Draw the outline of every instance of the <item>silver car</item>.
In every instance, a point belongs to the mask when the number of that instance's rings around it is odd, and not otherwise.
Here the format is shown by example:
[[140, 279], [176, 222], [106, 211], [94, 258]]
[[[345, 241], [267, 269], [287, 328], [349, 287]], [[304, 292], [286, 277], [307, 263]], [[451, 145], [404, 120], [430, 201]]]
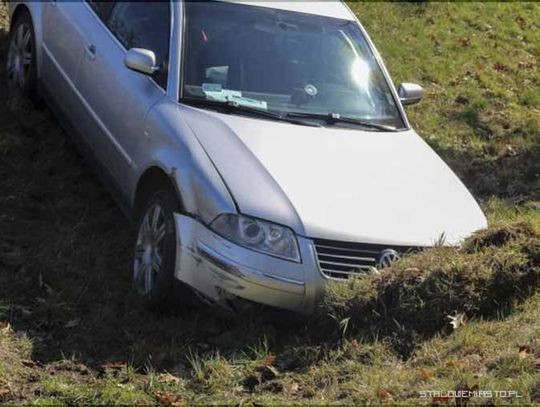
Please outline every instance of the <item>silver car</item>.
[[124, 212], [137, 223], [132, 282], [143, 298], [157, 304], [186, 294], [172, 289], [177, 281], [210, 302], [232, 308], [244, 300], [306, 313], [313, 311], [327, 284], [392, 263], [402, 254], [443, 242], [452, 246], [487, 224], [480, 207], [452, 171], [412, 129], [402, 107], [421, 100], [422, 87], [404, 83], [396, 90], [374, 46], [354, 14], [341, 2], [190, 1], [132, 2], [60, 1], [39, 2], [25, 1], [10, 4], [11, 31], [6, 70], [13, 88], [32, 98], [44, 99], [62, 120], [100, 174]]

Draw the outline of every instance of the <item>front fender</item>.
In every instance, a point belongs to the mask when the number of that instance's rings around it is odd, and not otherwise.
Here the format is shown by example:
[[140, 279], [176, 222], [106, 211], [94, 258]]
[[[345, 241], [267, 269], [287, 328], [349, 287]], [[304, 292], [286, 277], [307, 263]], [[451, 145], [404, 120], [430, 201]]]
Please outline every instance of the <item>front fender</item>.
[[[236, 205], [218, 172], [189, 127], [179, 114], [176, 102], [165, 100], [152, 108], [147, 117], [145, 128], [145, 140], [136, 159], [140, 171], [138, 180], [146, 169], [153, 167], [161, 168], [175, 183], [186, 212], [200, 219], [206, 223], [210, 223], [219, 213], [237, 213]], [[135, 202], [136, 184], [132, 191], [132, 202]]]

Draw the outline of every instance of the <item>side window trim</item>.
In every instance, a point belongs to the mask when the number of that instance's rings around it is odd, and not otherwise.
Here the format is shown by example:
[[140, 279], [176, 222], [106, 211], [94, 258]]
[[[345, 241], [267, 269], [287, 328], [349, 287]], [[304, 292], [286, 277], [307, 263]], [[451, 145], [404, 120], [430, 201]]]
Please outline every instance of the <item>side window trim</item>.
[[[85, 0], [84, 3], [93, 14], [102, 27], [107, 33], [112, 40], [114, 41], [124, 54], [128, 51], [125, 47], [111, 31], [92, 6], [88, 0]], [[165, 89], [154, 80], [151, 76], [147, 76], [148, 80], [153, 83], [155, 87], [165, 94], [167, 94], [167, 89], [169, 85], [169, 79]], [[169, 52], [171, 51], [172, 41], [172, 15], [171, 18], [171, 32], [169, 40]], [[118, 2], [119, 1], [114, 1], [114, 4], [107, 16], [109, 18], [112, 13], [112, 11]], [[172, 3], [176, 0], [170, 0], [169, 4], [171, 15], [173, 11], [172, 8]], [[170, 71], [169, 76], [170, 78]]]

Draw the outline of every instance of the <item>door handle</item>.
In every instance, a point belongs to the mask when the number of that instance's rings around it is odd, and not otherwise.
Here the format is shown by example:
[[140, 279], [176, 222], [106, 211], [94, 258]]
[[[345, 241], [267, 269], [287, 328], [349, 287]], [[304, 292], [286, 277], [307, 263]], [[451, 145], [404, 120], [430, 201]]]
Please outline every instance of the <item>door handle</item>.
[[85, 50], [86, 53], [90, 59], [91, 60], [95, 60], [96, 56], [96, 46], [92, 44], [86, 47]]

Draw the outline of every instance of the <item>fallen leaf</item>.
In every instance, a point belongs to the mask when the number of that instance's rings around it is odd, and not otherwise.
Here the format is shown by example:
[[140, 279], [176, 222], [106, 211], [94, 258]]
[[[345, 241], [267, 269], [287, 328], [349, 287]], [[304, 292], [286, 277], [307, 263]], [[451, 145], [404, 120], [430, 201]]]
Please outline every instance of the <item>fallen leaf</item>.
[[116, 370], [124, 368], [127, 366], [125, 362], [108, 362], [102, 365], [103, 370], [104, 369], [116, 369]]
[[288, 392], [291, 393], [297, 393], [299, 390], [299, 384], [295, 382], [292, 382], [288, 387]]
[[494, 69], [499, 72], [504, 72], [508, 71], [508, 67], [505, 65], [501, 63], [498, 62], [493, 65], [493, 67]]
[[458, 360], [451, 360], [447, 362], [447, 365], [454, 368], [459, 369], [463, 369], [465, 366], [466, 365], [462, 362]]
[[1, 398], [10, 394], [11, 394], [11, 390], [8, 383], [4, 381], [3, 381], [1, 382], [0, 383], [0, 398]]
[[519, 356], [521, 359], [525, 359], [529, 357], [534, 353], [530, 346], [525, 345], [523, 346], [519, 346]]
[[159, 392], [156, 394], [156, 398], [161, 405], [166, 406], [170, 406], [175, 407], [180, 406], [183, 404], [179, 399], [172, 395], [168, 393], [163, 392]]
[[80, 320], [78, 319], [73, 319], [69, 321], [64, 325], [64, 328], [70, 329], [68, 328], [73, 328], [79, 325]]
[[438, 403], [448, 403], [452, 401], [452, 398], [448, 396], [438, 396], [432, 398], [432, 402], [433, 404]]
[[377, 392], [377, 397], [381, 400], [386, 401], [391, 399], [392, 397], [391, 393], [385, 389], [379, 389]]
[[467, 47], [470, 46], [471, 42], [470, 38], [469, 38], [463, 37], [465, 38], [461, 38], [458, 40], [459, 44], [463, 47]]
[[460, 313], [453, 316], [448, 314], [447, 318], [450, 319], [450, 323], [455, 331], [457, 329], [466, 323], [465, 314], [461, 313]]
[[268, 366], [273, 366], [275, 361], [275, 356], [272, 354], [270, 354], [266, 356], [265, 361], [265, 365]]
[[159, 402], [160, 403], [165, 406], [172, 406], [173, 401], [171, 395], [167, 393], [158, 393], [157, 392], [156, 397]]
[[418, 374], [423, 378], [427, 380], [433, 379], [434, 375], [433, 373], [425, 369], [422, 368], [418, 370]]
[[179, 378], [169, 373], [159, 374], [159, 380], [164, 383], [177, 383], [181, 380]]
[[520, 353], [525, 353], [530, 354], [534, 353], [531, 347], [526, 345], [522, 345], [524, 346], [519, 346], [519, 348], [518, 348]]

